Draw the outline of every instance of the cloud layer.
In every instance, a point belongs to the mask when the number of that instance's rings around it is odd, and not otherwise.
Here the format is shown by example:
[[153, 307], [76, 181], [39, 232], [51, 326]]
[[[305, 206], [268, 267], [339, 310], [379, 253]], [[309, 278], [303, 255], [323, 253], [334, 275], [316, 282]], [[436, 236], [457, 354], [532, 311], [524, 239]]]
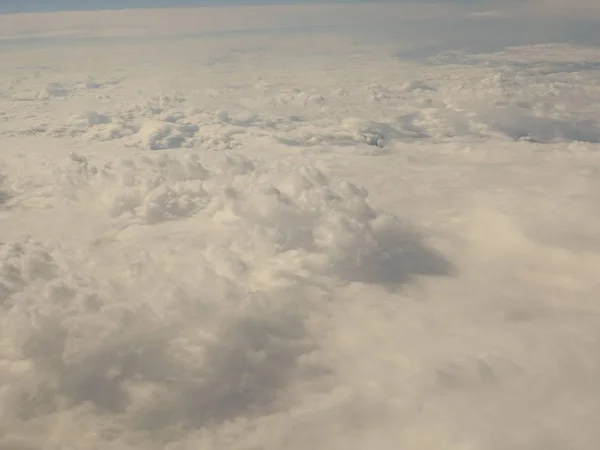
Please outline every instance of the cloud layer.
[[[0, 450], [131, 449], [332, 450], [354, 448], [395, 449], [598, 450], [600, 312], [597, 305], [600, 259], [600, 92], [597, 74], [600, 53], [595, 46], [554, 43], [505, 47], [493, 52], [444, 47], [429, 54], [409, 52], [435, 43], [315, 31], [308, 33], [130, 40], [11, 42], [0, 64]], [[46, 16], [79, 19], [96, 29], [162, 22], [189, 12], [140, 12], [117, 16], [112, 26], [104, 14]], [[256, 24], [290, 12], [308, 14], [301, 20], [331, 21], [332, 6], [252, 8]], [[370, 21], [381, 11], [362, 5], [347, 10]], [[225, 26], [225, 8], [203, 19], [207, 26]], [[194, 27], [197, 11], [173, 26]], [[67, 32], [74, 25], [63, 23], [52, 32]]]

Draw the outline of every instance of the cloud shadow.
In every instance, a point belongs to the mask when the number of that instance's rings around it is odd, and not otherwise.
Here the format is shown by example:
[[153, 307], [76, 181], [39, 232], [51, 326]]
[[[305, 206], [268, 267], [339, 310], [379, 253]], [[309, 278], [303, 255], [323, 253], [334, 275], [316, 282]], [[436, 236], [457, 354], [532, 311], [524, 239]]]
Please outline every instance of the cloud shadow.
[[456, 266], [437, 250], [426, 243], [425, 237], [410, 225], [396, 220], [389, 220], [374, 226], [371, 232], [376, 244], [368, 251], [364, 251], [345, 259], [335, 267], [336, 276], [348, 281], [379, 285], [389, 288], [396, 289], [405, 284], [413, 282], [418, 276], [456, 276]]

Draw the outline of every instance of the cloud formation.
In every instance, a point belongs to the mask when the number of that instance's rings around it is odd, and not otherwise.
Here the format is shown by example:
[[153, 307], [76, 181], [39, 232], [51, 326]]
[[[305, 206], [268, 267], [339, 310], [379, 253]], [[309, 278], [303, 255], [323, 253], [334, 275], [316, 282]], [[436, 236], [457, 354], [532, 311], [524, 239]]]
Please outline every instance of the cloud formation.
[[[327, 30], [272, 35], [267, 33], [159, 39], [54, 40], [5, 44], [0, 62], [0, 387], [0, 450], [133, 449], [164, 450], [339, 450], [347, 448], [445, 450], [600, 449], [599, 358], [600, 176], [600, 52], [596, 46], [544, 41], [470, 50], [445, 34], [465, 35], [465, 23], [493, 42], [508, 23], [488, 15], [450, 20], [435, 6], [420, 6], [425, 21], [401, 19], [428, 39], [402, 39]], [[199, 24], [230, 31], [224, 10], [201, 20], [195, 11], [126, 12], [114, 19], [123, 32], [137, 23], [146, 33], [180, 15], [166, 32]], [[293, 23], [293, 12], [307, 13], [301, 23], [331, 23], [336, 6], [252, 9], [251, 20]], [[33, 17], [80, 19], [97, 34], [111, 27], [109, 14], [37, 16]], [[382, 15], [378, 8], [359, 5], [339, 21], [352, 24]], [[50, 22], [49, 31], [71, 33], [75, 22]]]

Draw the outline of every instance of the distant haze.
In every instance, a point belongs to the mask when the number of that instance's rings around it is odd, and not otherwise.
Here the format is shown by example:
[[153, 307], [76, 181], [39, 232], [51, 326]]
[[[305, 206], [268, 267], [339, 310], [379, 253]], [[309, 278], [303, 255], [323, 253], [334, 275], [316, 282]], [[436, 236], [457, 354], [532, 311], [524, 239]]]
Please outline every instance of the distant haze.
[[154, 8], [177, 7], [214, 6], [223, 6], [259, 4], [319, 3], [357, 2], [357, 0], [330, 0], [327, 2], [322, 2], [315, 0], [172, 0], [93, 0], [33, 0], [21, 2], [14, 0], [0, 2], [0, 14], [5, 13], [39, 12], [56, 11], [91, 10], [123, 9], [134, 8]]

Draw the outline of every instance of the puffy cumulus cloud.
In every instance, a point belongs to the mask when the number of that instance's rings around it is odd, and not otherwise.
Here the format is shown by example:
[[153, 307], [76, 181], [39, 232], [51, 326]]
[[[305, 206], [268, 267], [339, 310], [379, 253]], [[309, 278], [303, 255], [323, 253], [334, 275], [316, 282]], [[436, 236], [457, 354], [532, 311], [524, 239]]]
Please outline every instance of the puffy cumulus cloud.
[[[258, 170], [251, 161], [243, 158], [226, 158], [211, 168], [205, 167], [194, 153], [184, 159], [155, 154], [137, 159], [124, 159], [99, 167], [77, 155], [72, 155], [71, 162], [58, 172], [63, 184], [59, 192], [75, 192], [83, 202], [97, 205], [117, 221], [128, 220], [134, 223], [156, 223], [193, 217], [230, 232], [213, 234], [210, 245], [231, 254], [240, 270], [253, 278], [260, 273], [269, 278], [271, 269], [294, 278], [329, 272], [344, 279], [394, 285], [421, 271], [441, 274], [451, 269], [424, 248], [420, 249], [417, 236], [393, 217], [378, 213], [367, 204], [365, 190], [349, 183], [333, 183], [318, 170], [308, 167], [271, 173]], [[252, 253], [266, 252], [267, 258]], [[266, 266], [259, 269], [261, 260]]]
[[[184, 448], [188, 445], [210, 448], [223, 439], [243, 449], [257, 438], [278, 448], [298, 435], [297, 426], [315, 432], [313, 421], [320, 422], [328, 404], [347, 404], [349, 416], [356, 414], [369, 421], [352, 389], [328, 393], [337, 375], [325, 343], [329, 333], [322, 322], [343, 299], [335, 297], [335, 289], [352, 284], [371, 286], [374, 292], [408, 283], [420, 275], [449, 275], [453, 268], [409, 226], [393, 216], [376, 211], [366, 202], [367, 191], [350, 183], [332, 180], [312, 166], [267, 169], [246, 158], [221, 157], [202, 163], [196, 155], [154, 155], [118, 159], [99, 166], [76, 154], [56, 171], [56, 197], [67, 194], [75, 207], [122, 230], [104, 242], [101, 252], [91, 251], [82, 261], [78, 248], [25, 238], [0, 243], [0, 360], [0, 410], [2, 426], [16, 436], [0, 442], [0, 448], [37, 448], [35, 443], [17, 439], [22, 430], [33, 427], [46, 448], [62, 448], [65, 434], [76, 447], [109, 445]], [[316, 406], [308, 389], [324, 394], [314, 414], [305, 408]], [[268, 438], [264, 433], [275, 426], [276, 434]]]

